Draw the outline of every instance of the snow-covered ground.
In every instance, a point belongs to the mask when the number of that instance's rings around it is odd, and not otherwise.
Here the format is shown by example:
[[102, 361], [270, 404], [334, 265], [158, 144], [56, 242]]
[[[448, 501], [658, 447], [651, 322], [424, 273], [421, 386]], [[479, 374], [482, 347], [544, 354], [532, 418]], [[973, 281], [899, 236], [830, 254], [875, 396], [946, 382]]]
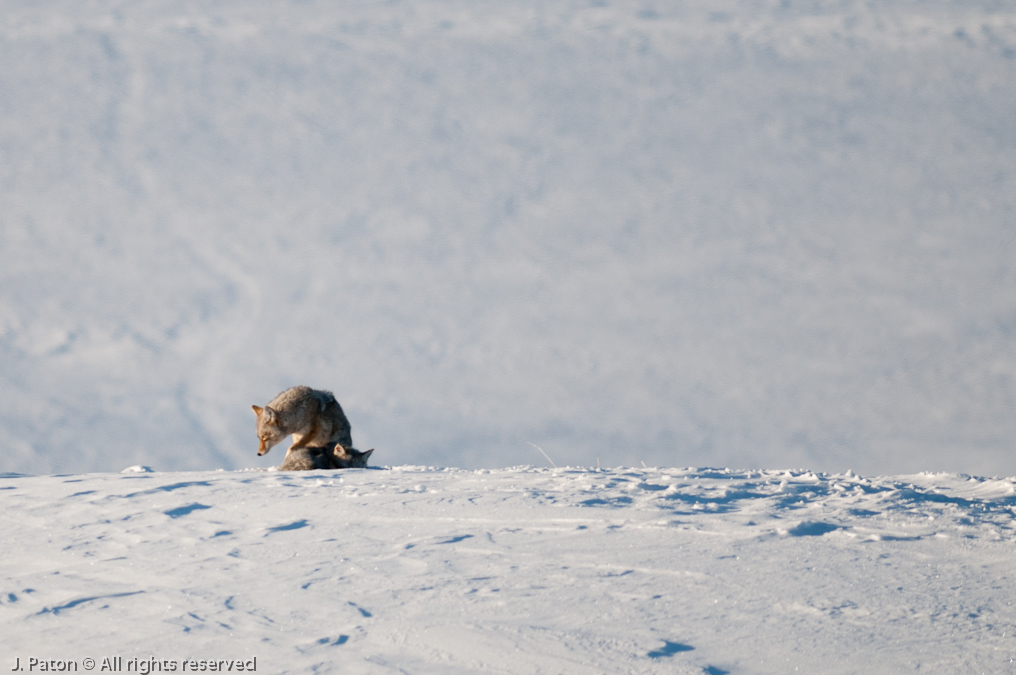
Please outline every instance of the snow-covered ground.
[[184, 659], [256, 660], [257, 672], [418, 673], [732, 673], [1006, 673], [1015, 671], [1016, 479], [983, 479], [949, 473], [872, 478], [793, 471], [670, 469], [510, 468], [487, 471], [398, 466], [382, 469], [285, 473], [265, 470], [0, 477], [0, 630], [5, 668], [27, 667], [31, 658], [73, 660], [84, 673], [84, 660], [120, 657], [123, 673], [132, 659], [182, 668]]
[[560, 464], [784, 466], [880, 475], [933, 470], [1012, 476], [1016, 416], [1016, 5], [995, 0], [714, 0], [705, 3], [640, 0], [136, 1], [4, 0], [0, 19], [0, 470], [34, 474], [109, 471], [140, 462], [162, 470], [238, 469], [255, 462], [251, 408], [296, 383], [334, 390], [349, 414], [359, 447], [376, 447], [387, 463], [490, 468], [543, 462], [532, 441]]

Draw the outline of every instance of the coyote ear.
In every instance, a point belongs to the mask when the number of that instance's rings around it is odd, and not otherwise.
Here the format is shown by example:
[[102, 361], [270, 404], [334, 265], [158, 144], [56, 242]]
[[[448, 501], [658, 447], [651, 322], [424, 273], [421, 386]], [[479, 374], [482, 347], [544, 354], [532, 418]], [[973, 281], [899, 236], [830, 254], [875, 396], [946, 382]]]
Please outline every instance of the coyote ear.
[[252, 405], [252, 408], [255, 414], [260, 417], [262, 413], [263, 409], [263, 408], [256, 405]]
[[373, 448], [369, 450], [362, 453], [361, 454], [360, 458], [364, 461], [366, 462], [372, 453], [373, 453], [374, 449]]

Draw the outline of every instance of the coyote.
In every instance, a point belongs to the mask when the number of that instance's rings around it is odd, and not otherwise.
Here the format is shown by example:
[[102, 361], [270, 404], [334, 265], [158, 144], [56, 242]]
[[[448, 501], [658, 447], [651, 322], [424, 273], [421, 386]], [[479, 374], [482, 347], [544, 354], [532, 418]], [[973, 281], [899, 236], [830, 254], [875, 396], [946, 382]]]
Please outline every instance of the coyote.
[[351, 448], [347, 449], [339, 443], [331, 450], [326, 447], [304, 447], [289, 451], [278, 469], [282, 471], [358, 468], [365, 468], [373, 449], [363, 452]]
[[332, 469], [333, 465], [328, 449], [323, 447], [304, 447], [288, 451], [277, 470], [283, 471]]
[[346, 468], [366, 468], [368, 460], [374, 450], [373, 448], [367, 451], [361, 452], [351, 447], [347, 448], [340, 444], [335, 445], [331, 459], [335, 469]]
[[331, 392], [315, 390], [305, 386], [297, 386], [282, 392], [264, 407], [251, 405], [257, 417], [257, 434], [260, 442], [258, 456], [263, 455], [289, 435], [293, 435], [293, 442], [287, 453], [300, 448], [329, 446], [335, 443], [352, 448], [351, 427], [341, 407]]

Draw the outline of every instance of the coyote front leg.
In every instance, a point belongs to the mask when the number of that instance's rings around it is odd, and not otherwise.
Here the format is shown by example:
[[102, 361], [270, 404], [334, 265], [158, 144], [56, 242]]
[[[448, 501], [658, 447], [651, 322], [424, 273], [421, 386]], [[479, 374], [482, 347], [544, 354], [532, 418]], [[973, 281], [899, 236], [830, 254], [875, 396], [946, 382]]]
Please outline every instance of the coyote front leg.
[[287, 451], [288, 452], [299, 448], [306, 447], [317, 435], [319, 427], [318, 421], [315, 421], [307, 432], [299, 436], [297, 434], [293, 434], [294, 441]]

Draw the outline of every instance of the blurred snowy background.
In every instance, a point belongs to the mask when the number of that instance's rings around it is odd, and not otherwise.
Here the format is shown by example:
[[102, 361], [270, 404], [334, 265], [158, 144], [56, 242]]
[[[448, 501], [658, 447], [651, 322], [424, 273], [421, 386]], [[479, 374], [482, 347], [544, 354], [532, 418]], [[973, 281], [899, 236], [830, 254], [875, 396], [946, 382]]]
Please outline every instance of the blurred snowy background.
[[1016, 463], [1016, 7], [997, 1], [776, 1], [332, 2], [7, 0], [0, 19], [0, 470], [32, 473], [110, 471], [140, 462], [165, 471], [277, 465], [285, 446], [259, 459], [251, 408], [296, 383], [333, 390], [343, 404], [360, 448], [377, 447], [377, 462], [490, 467], [547, 463], [530, 441], [560, 464], [786, 467], [885, 473], [941, 470], [1013, 475]]

